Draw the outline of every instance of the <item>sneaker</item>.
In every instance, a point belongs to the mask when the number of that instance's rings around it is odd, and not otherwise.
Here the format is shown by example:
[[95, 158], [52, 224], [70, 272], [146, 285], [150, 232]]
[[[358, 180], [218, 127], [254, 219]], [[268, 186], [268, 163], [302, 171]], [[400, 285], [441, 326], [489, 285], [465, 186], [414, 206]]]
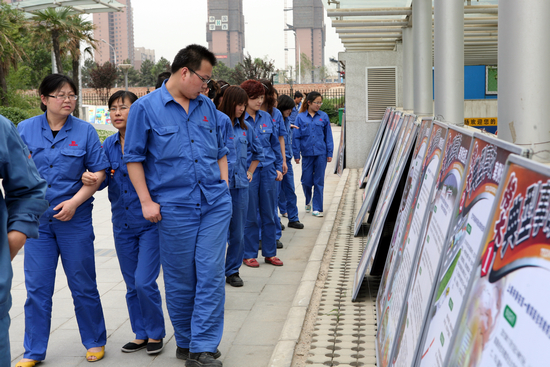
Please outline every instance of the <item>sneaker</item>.
[[[176, 357], [177, 359], [186, 360], [189, 358], [189, 354], [190, 354], [189, 348], [182, 348], [178, 346], [176, 352]], [[218, 348], [216, 352], [216, 353], [213, 354], [214, 358], [217, 359], [221, 356], [221, 353]]]
[[163, 339], [162, 339], [158, 342], [149, 342], [147, 345], [147, 354], [152, 355], [159, 354], [163, 349], [164, 348]]
[[312, 212], [311, 211], [311, 204], [305, 206], [306, 213]]
[[312, 215], [318, 217], [323, 217], [323, 212], [315, 211], [313, 211]]
[[288, 225], [289, 228], [302, 229], [304, 228], [304, 224], [298, 221], [294, 221], [290, 222], [289, 220]]
[[139, 344], [132, 342], [130, 342], [126, 344], [121, 348], [122, 352], [129, 353], [135, 352], [145, 348], [147, 347], [148, 340], [145, 340], [143, 343]]
[[200, 353], [189, 353], [189, 356], [186, 361], [185, 366], [188, 367], [221, 367], [223, 366], [222, 362], [215, 359], [215, 353], [205, 352]]
[[283, 248], [283, 244], [280, 240], [276, 240], [276, 245], [277, 249], [281, 249]]
[[240, 277], [238, 272], [226, 277], [226, 283], [227, 283], [234, 287], [242, 287], [244, 284], [243, 280]]

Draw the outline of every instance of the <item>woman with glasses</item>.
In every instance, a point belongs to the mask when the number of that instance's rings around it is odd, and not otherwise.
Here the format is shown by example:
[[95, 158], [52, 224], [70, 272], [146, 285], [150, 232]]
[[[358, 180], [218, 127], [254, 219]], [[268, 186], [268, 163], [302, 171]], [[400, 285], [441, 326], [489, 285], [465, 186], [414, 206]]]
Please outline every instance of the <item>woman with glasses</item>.
[[[123, 155], [128, 115], [131, 106], [138, 98], [134, 93], [125, 91], [117, 91], [110, 98], [108, 102], [112, 125], [118, 129], [118, 133], [110, 136], [104, 141], [103, 147], [111, 168], [107, 170], [107, 177], [100, 189], [108, 185], [108, 196], [111, 203], [114, 240], [118, 259], [127, 290], [126, 299], [132, 329], [136, 338], [122, 346], [121, 351], [128, 353], [135, 352], [147, 347], [147, 354], [153, 355], [161, 352], [163, 348], [163, 339], [165, 335], [165, 328], [161, 297], [157, 283], [160, 270], [160, 261], [159, 238], [157, 225], [144, 218], [139, 198], [129, 178], [127, 167], [123, 160]], [[92, 172], [84, 172], [82, 180], [85, 185], [95, 185], [98, 179]]]
[[[45, 359], [51, 324], [52, 296], [54, 291], [56, 268], [60, 256], [72, 295], [82, 342], [87, 350], [86, 359], [91, 362], [103, 359], [106, 340], [106, 332], [103, 313], [96, 282], [92, 219], [92, 196], [105, 177], [105, 170], [109, 165], [96, 132], [92, 125], [71, 115], [76, 106], [76, 87], [69, 77], [59, 74], [51, 74], [42, 81], [39, 90], [44, 114], [21, 122], [18, 126], [19, 133], [26, 144], [42, 178], [46, 180], [48, 185], [46, 196], [50, 206], [40, 220], [39, 239], [28, 239], [25, 247], [24, 266], [27, 295], [25, 306], [25, 317], [24, 358], [15, 366], [30, 367]], [[98, 184], [91, 186], [83, 186], [81, 176], [87, 170], [95, 173]]]
[[[306, 201], [306, 213], [311, 212], [313, 203], [313, 216], [319, 217], [323, 217], [323, 195], [325, 171], [327, 162], [331, 162], [333, 153], [333, 140], [329, 117], [326, 113], [320, 110], [322, 103], [322, 96], [317, 92], [309, 92], [301, 107], [295, 122], [297, 127], [293, 137], [293, 152], [296, 164], [299, 164], [301, 155], [303, 159], [302, 174], [301, 179]], [[313, 195], [311, 189], [314, 188]]]

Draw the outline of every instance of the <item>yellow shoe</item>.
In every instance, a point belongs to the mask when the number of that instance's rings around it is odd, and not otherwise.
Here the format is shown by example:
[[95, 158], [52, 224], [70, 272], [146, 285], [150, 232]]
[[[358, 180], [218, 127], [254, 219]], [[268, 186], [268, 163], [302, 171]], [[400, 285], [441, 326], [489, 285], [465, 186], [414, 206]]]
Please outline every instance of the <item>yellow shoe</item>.
[[33, 367], [37, 364], [41, 362], [42, 361], [33, 360], [29, 360], [31, 361], [22, 362], [24, 361], [19, 361], [16, 365], [16, 367]]
[[[89, 352], [89, 350], [86, 354], [86, 360], [89, 362], [95, 362], [100, 360], [103, 359], [103, 358], [105, 354], [105, 346], [101, 346], [102, 350], [99, 352]], [[95, 359], [90, 359], [91, 357], [95, 357]], [[33, 366], [28, 366], [31, 367]]]

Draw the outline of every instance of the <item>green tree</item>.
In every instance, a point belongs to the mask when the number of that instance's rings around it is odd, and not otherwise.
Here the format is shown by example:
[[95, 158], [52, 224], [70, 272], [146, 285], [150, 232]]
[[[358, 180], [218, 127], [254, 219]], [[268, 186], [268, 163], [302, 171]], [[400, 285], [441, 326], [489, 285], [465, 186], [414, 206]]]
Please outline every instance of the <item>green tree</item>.
[[[139, 84], [141, 79], [141, 75], [133, 66], [128, 69], [128, 86], [130, 87], [134, 87], [139, 86]], [[124, 85], [125, 81], [124, 75], [124, 71], [120, 70], [119, 70], [117, 78], [117, 83], [120, 85]], [[128, 59], [123, 62], [126, 64], [131, 64], [131, 61]]]
[[272, 74], [275, 69], [273, 60], [271, 60], [256, 58], [253, 60], [249, 54], [243, 59], [244, 60], [236, 65], [233, 77], [236, 83], [240, 84], [246, 80], [251, 79], [271, 79]]
[[305, 53], [301, 53], [300, 58], [301, 63], [299, 72], [303, 79], [307, 79], [311, 75], [311, 71], [315, 69], [312, 62], [309, 58]]
[[227, 82], [232, 85], [238, 84], [234, 77], [235, 70], [234, 69], [229, 67], [222, 62], [218, 62], [216, 66], [213, 68], [212, 77], [215, 80], [223, 80]]
[[106, 105], [110, 96], [110, 90], [113, 86], [116, 80], [117, 76], [117, 69], [115, 65], [109, 62], [105, 62], [102, 66], [97, 64], [90, 70], [90, 83], [89, 87], [93, 88], [96, 92], [103, 103]]
[[154, 70], [155, 64], [150, 60], [144, 60], [141, 65], [140, 71], [141, 73], [140, 86], [154, 86], [156, 83], [157, 75], [154, 75]]
[[26, 30], [26, 24], [22, 12], [14, 9], [10, 6], [6, 4], [1, 4], [0, 9], [0, 103], [7, 106], [7, 96], [8, 88], [6, 79], [11, 67], [16, 68], [26, 55], [21, 44], [22, 37]]
[[91, 70], [98, 64], [92, 59], [86, 59], [82, 68], [82, 84], [83, 88], [89, 88], [91, 83], [91, 75], [90, 77]]
[[162, 57], [157, 61], [157, 62], [153, 68], [152, 73], [155, 78], [155, 84], [157, 78], [160, 73], [165, 72], [170, 72], [170, 63], [166, 58]]

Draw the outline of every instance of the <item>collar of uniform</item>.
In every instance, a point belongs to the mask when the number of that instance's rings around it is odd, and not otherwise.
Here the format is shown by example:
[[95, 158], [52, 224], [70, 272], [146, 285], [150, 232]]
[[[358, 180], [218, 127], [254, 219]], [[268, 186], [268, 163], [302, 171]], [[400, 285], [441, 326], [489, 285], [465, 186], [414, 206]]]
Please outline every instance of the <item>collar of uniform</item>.
[[[52, 140], [60, 140], [66, 136], [66, 132], [70, 130], [71, 130], [73, 122], [73, 116], [69, 114], [66, 121], [62, 127], [59, 131], [58, 135]], [[48, 123], [47, 118], [47, 111], [42, 115], [41, 116], [41, 124], [42, 130], [51, 131], [51, 128]], [[49, 139], [49, 135], [45, 134], [44, 136]]]
[[113, 139], [115, 139], [115, 144], [118, 144], [116, 143], [120, 144], [120, 133], [119, 131], [114, 135], [117, 136]]
[[165, 85], [168, 79], [166, 79], [160, 88], [161, 100], [164, 106], [165, 105], [171, 101], [175, 101], [173, 97], [168, 91]]

